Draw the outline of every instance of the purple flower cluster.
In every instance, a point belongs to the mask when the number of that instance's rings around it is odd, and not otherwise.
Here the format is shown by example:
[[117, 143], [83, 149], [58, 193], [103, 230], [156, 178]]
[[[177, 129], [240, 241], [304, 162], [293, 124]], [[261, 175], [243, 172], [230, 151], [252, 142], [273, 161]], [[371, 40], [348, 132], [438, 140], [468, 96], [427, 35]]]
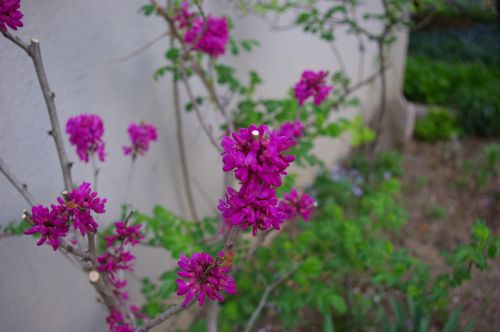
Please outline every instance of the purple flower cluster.
[[78, 187], [64, 197], [60, 197], [57, 199], [60, 208], [63, 212], [72, 222], [75, 229], [79, 229], [83, 237], [85, 235], [86, 231], [95, 232], [98, 226], [91, 214], [91, 212], [100, 213], [105, 213], [105, 204], [108, 200], [97, 197], [97, 193], [91, 190], [90, 183], [84, 182]]
[[242, 182], [239, 191], [229, 188], [224, 199], [219, 201], [218, 209], [222, 212], [224, 219], [228, 225], [239, 225], [244, 229], [252, 226], [254, 235], [260, 230], [265, 230], [271, 227], [278, 229], [287, 217], [280, 208], [275, 188], [281, 186], [281, 176], [286, 174], [286, 169], [295, 158], [285, 154], [292, 142], [285, 136], [280, 136], [277, 131], [270, 131], [264, 124], [258, 127], [252, 125], [248, 128], [243, 128], [229, 136], [224, 137], [221, 144], [224, 150], [223, 154], [224, 172], [234, 170], [236, 178]]
[[102, 139], [104, 131], [104, 127], [102, 119], [99, 116], [91, 114], [82, 114], [68, 119], [66, 126], [66, 131], [70, 138], [70, 143], [76, 146], [78, 155], [81, 161], [88, 162], [89, 160], [89, 154], [97, 153], [99, 159], [103, 162], [105, 158], [105, 144]]
[[287, 137], [290, 141], [291, 146], [296, 146], [298, 143], [298, 138], [302, 137], [304, 136], [303, 129], [304, 131], [304, 126], [301, 121], [294, 121], [292, 122], [285, 122], [285, 123], [281, 125], [280, 129], [278, 131], [278, 135]]
[[296, 189], [292, 189], [290, 193], [286, 193], [283, 195], [283, 199], [280, 203], [280, 205], [287, 216], [287, 220], [294, 220], [299, 214], [305, 221], [309, 221], [309, 220], [316, 206], [316, 202], [310, 195], [306, 194], [299, 195]]
[[42, 237], [36, 245], [41, 245], [46, 242], [52, 246], [55, 251], [61, 243], [61, 239], [64, 238], [69, 230], [69, 223], [72, 223], [73, 227], [80, 230], [82, 236], [85, 236], [86, 231], [95, 232], [98, 226], [91, 213], [105, 213], [105, 204], [107, 200], [97, 197], [97, 193], [92, 191], [89, 183], [83, 182], [80, 186], [69, 193], [57, 198], [58, 205], [51, 205], [50, 209], [40, 205], [32, 207], [32, 214], [31, 218], [33, 222], [33, 226], [24, 232], [28, 235], [39, 233]]
[[229, 40], [229, 29], [227, 19], [224, 17], [214, 17], [210, 15], [206, 16], [206, 21], [202, 18], [188, 11], [189, 6], [185, 1], [177, 11], [177, 14], [174, 19], [177, 23], [180, 29], [186, 29], [184, 35], [184, 40], [187, 44], [191, 44], [194, 49], [205, 53], [215, 58], [225, 53], [226, 46]]
[[38, 247], [46, 242], [56, 251], [61, 243], [61, 238], [64, 238], [69, 230], [66, 218], [61, 217], [59, 206], [52, 205], [50, 209], [41, 205], [32, 207], [32, 216], [33, 226], [24, 232], [24, 234], [29, 235], [37, 233], [41, 234], [41, 238], [37, 243]]
[[8, 27], [16, 31], [18, 27], [23, 27], [23, 23], [21, 21], [23, 15], [20, 10], [20, 0], [0, 0], [0, 30], [6, 32]]
[[138, 242], [145, 237], [140, 232], [141, 224], [134, 225], [128, 226], [124, 221], [115, 222], [115, 234], [109, 236], [105, 236], [104, 238], [106, 242], [107, 247], [112, 247], [116, 241], [123, 241], [123, 244], [127, 245], [128, 244], [135, 246]]
[[128, 226], [125, 222], [121, 221], [115, 222], [115, 230], [114, 234], [105, 237], [106, 249], [103, 254], [97, 257], [97, 260], [99, 264], [98, 271], [109, 273], [109, 279], [113, 287], [113, 291], [116, 297], [122, 302], [129, 300], [128, 292], [125, 289], [127, 282], [125, 279], [120, 279], [117, 273], [119, 271], [133, 271], [133, 262], [135, 258], [126, 248], [125, 245], [135, 246], [144, 237], [140, 232], [141, 224]]
[[236, 294], [236, 286], [233, 278], [227, 275], [229, 269], [222, 265], [223, 252], [215, 261], [211, 256], [204, 252], [200, 253], [195, 253], [188, 259], [184, 254], [178, 262], [180, 269], [177, 274], [182, 278], [175, 279], [178, 285], [177, 295], [181, 296], [186, 295], [182, 306], [188, 306], [194, 298], [197, 298], [199, 305], [203, 305], [206, 297], [212, 300], [225, 301], [220, 292], [223, 291], [230, 294]]
[[314, 103], [319, 106], [332, 90], [334, 88], [331, 86], [326, 84], [325, 79], [328, 76], [328, 72], [322, 71], [315, 72], [310, 70], [307, 70], [302, 73], [301, 80], [296, 84], [294, 88], [295, 96], [301, 106], [306, 100], [313, 95]]
[[125, 155], [133, 154], [132, 155], [134, 159], [138, 155], [144, 155], [149, 149], [149, 145], [151, 141], [157, 141], [157, 131], [156, 127], [150, 124], [143, 123], [137, 124], [132, 123], [128, 129], [129, 136], [131, 140], [132, 144], [131, 146], [124, 146], [123, 149]]
[[111, 332], [134, 332], [135, 330], [124, 318], [121, 312], [114, 310], [107, 316], [106, 321], [108, 325], [108, 331]]

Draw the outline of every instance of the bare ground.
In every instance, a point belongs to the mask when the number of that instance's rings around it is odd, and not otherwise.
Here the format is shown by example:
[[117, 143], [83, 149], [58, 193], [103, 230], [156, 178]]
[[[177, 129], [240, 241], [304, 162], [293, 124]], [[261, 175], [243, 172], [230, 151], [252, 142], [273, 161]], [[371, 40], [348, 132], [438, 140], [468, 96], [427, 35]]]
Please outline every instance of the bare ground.
[[[470, 227], [479, 218], [484, 219], [495, 235], [500, 233], [500, 181], [498, 177], [484, 189], [478, 190], [471, 186], [471, 175], [464, 170], [464, 165], [477, 159], [484, 143], [493, 143], [474, 139], [469, 139], [459, 142], [444, 142], [431, 144], [419, 142], [410, 142], [405, 150], [405, 175], [403, 181], [403, 202], [409, 214], [409, 220], [404, 230], [404, 242], [417, 257], [432, 265], [434, 272], [446, 272], [446, 266], [440, 255], [440, 251], [454, 249], [458, 244], [470, 242]], [[452, 299], [454, 306], [461, 306], [463, 310], [462, 318], [463, 322], [474, 321], [474, 331], [500, 331], [500, 260], [491, 263], [491, 269], [485, 272], [473, 271], [472, 280], [453, 292]]]

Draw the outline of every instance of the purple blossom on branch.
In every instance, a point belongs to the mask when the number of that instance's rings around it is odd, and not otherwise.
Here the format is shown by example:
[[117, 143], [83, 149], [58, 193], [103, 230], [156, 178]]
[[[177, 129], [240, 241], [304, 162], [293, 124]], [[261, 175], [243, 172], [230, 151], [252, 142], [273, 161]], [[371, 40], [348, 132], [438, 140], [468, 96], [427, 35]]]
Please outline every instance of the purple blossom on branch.
[[316, 202], [310, 195], [306, 194], [299, 195], [298, 191], [296, 189], [292, 189], [290, 193], [286, 193], [283, 195], [283, 199], [280, 203], [280, 205], [287, 216], [287, 220], [292, 220], [300, 215], [305, 221], [309, 221], [310, 218], [316, 206]]
[[236, 294], [236, 286], [232, 277], [228, 276], [228, 269], [222, 265], [222, 261], [223, 254], [221, 253], [216, 261], [211, 256], [204, 252], [200, 253], [195, 253], [188, 259], [184, 254], [178, 262], [180, 269], [177, 274], [180, 278], [176, 279], [178, 286], [177, 296], [185, 295], [183, 306], [188, 306], [194, 298], [197, 298], [199, 305], [203, 305], [206, 297], [214, 301], [216, 300], [223, 301], [222, 291], [231, 294]]
[[193, 21], [191, 27], [185, 32], [184, 41], [189, 44], [193, 44], [193, 48], [203, 52], [215, 58], [224, 54], [226, 46], [229, 40], [229, 30], [227, 20], [225, 17], [214, 17], [209, 15], [206, 21], [199, 17], [196, 17]]
[[16, 31], [18, 27], [23, 27], [23, 23], [21, 21], [23, 15], [20, 10], [20, 0], [0, 0], [0, 30], [6, 32], [8, 27]]
[[89, 154], [97, 153], [100, 160], [104, 163], [105, 157], [105, 144], [102, 138], [104, 131], [104, 127], [102, 119], [99, 116], [91, 114], [82, 114], [80, 115], [69, 118], [66, 125], [66, 131], [69, 135], [71, 144], [76, 146], [78, 155], [81, 161], [88, 162], [89, 160]]
[[218, 209], [222, 212], [224, 219], [232, 225], [241, 225], [242, 229], [252, 227], [254, 237], [259, 230], [266, 230], [272, 228], [279, 230], [281, 224], [286, 220], [286, 215], [279, 206], [275, 190], [268, 186], [260, 185], [259, 187], [255, 187], [254, 190], [243, 193], [235, 191], [233, 188], [228, 188], [226, 195], [226, 201], [222, 200], [219, 201]]
[[107, 315], [106, 321], [108, 325], [108, 331], [111, 332], [133, 332], [136, 330], [126, 322], [121, 312], [114, 310], [112, 310], [108, 316]]
[[229, 27], [226, 17], [216, 17], [209, 15], [205, 19], [194, 13], [189, 12], [189, 2], [184, 2], [176, 10], [176, 14], [173, 20], [176, 22], [179, 29], [185, 29], [184, 36], [184, 42], [191, 45], [194, 50], [197, 50], [207, 54], [215, 58], [224, 54], [229, 40]]
[[97, 192], [93, 192], [88, 182], [83, 182], [79, 187], [73, 190], [62, 198], [60, 196], [57, 200], [62, 213], [68, 220], [71, 219], [74, 228], [79, 229], [83, 237], [85, 235], [86, 231], [95, 232], [98, 226], [91, 213], [92, 212], [100, 214], [105, 212], [105, 204], [108, 200], [97, 197]]
[[287, 137], [281, 136], [276, 132], [270, 132], [266, 125], [262, 125], [258, 127], [250, 124], [249, 128], [243, 128], [236, 132], [232, 132], [232, 137], [224, 136], [221, 143], [224, 150], [223, 155], [223, 170], [227, 172], [235, 169], [235, 177], [241, 181], [246, 191], [246, 187], [254, 185], [262, 182], [276, 187], [281, 185], [281, 175], [286, 175], [286, 169], [296, 157], [283, 154], [289, 149], [291, 143]]
[[123, 149], [125, 155], [133, 154], [132, 155], [134, 159], [138, 155], [144, 155], [149, 149], [149, 145], [151, 141], [157, 141], [157, 130], [155, 126], [141, 122], [140, 124], [130, 124], [128, 131], [132, 144], [131, 146], [124, 146]]
[[32, 207], [32, 216], [33, 226], [25, 231], [24, 234], [31, 235], [38, 233], [41, 235], [41, 239], [37, 243], [38, 247], [46, 242], [51, 245], [55, 251], [61, 243], [61, 238], [64, 238], [69, 230], [69, 226], [67, 224], [67, 219], [61, 217], [60, 207], [53, 205], [49, 208], [40, 205]]
[[303, 130], [304, 132], [304, 126], [301, 121], [295, 121], [291, 122], [286, 122], [282, 124], [278, 131], [278, 135], [287, 137], [290, 141], [290, 145], [295, 147], [298, 143], [298, 138], [303, 137], [304, 135]]
[[115, 223], [115, 234], [109, 236], [105, 236], [104, 238], [106, 242], [106, 247], [112, 247], [116, 241], [123, 241], [124, 245], [130, 244], [134, 247], [138, 242], [145, 237], [140, 232], [141, 224], [134, 225], [128, 226], [124, 221], [119, 221]]
[[307, 70], [302, 73], [300, 81], [296, 84], [294, 88], [295, 96], [300, 105], [303, 105], [308, 98], [312, 96], [314, 101], [314, 105], [320, 105], [332, 90], [334, 88], [331, 86], [326, 84], [325, 79], [328, 75], [328, 72], [324, 71], [316, 71]]

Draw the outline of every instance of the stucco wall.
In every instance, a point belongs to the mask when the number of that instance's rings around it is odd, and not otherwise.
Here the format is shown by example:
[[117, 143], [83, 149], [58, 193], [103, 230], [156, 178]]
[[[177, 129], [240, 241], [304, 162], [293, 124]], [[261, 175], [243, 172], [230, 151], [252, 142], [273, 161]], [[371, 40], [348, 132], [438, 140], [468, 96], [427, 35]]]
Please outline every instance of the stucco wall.
[[[60, 119], [63, 125], [71, 115], [87, 112], [99, 114], [105, 120], [108, 157], [99, 175], [99, 193], [108, 198], [107, 214], [98, 220], [104, 223], [118, 218], [120, 204], [125, 198], [126, 179], [130, 170], [130, 160], [122, 155], [121, 146], [128, 141], [126, 129], [130, 122], [144, 120], [155, 123], [159, 128], [159, 142], [153, 145], [146, 158], [138, 160], [129, 195], [138, 210], [148, 211], [159, 202], [177, 213], [186, 214], [175, 134], [170, 87], [167, 79], [156, 82], [151, 78], [154, 70], [162, 65], [167, 39], [162, 40], [138, 56], [120, 64], [111, 64], [110, 60], [121, 58], [160, 34], [166, 26], [159, 18], [146, 18], [137, 12], [143, 1], [99, 0], [22, 0], [25, 26], [17, 34], [24, 39], [36, 38], [40, 40], [48, 79], [55, 93]], [[103, 307], [95, 303], [95, 295], [84, 274], [48, 247], [37, 247], [30, 237], [1, 239], [0, 247], [0, 330], [26, 332], [63, 331], [84, 332], [105, 330]], [[31, 61], [21, 50], [0, 37], [0, 155], [20, 179], [27, 184], [39, 203], [46, 204], [54, 200], [62, 188], [62, 179], [52, 138], [47, 135], [49, 120]], [[303, 68], [337, 70], [337, 64], [329, 46], [298, 30], [271, 33], [263, 21], [255, 17], [239, 17], [217, 4], [211, 4], [212, 11], [232, 13], [236, 27], [234, 34], [236, 38], [258, 39], [262, 45], [252, 53], [237, 58], [223, 60], [236, 66], [243, 76], [250, 69], [258, 70], [265, 81], [260, 96], [282, 96], [298, 78]], [[193, 114], [184, 114], [184, 136], [188, 146], [188, 159], [193, 182], [197, 182], [210, 196], [210, 203], [200, 195], [195, 184], [196, 198], [201, 214], [211, 213], [222, 191], [222, 178], [219, 158], [201, 132]], [[19, 218], [26, 204], [4, 177], [0, 176], [0, 221], [3, 225]], [[137, 274], [157, 275], [173, 261], [160, 251], [141, 248], [136, 251], [138, 257]], [[349, 74], [356, 76], [358, 64], [356, 44], [353, 38], [341, 34], [337, 44], [342, 54]], [[363, 105], [344, 114], [361, 112], [369, 116], [378, 103], [378, 85], [374, 84], [358, 93]], [[323, 140], [315, 147], [329, 162], [348, 152], [348, 145], [340, 141], [335, 142]], [[390, 90], [390, 98], [396, 98], [400, 90], [400, 75], [405, 46], [405, 34], [395, 47], [398, 65], [388, 76], [395, 88]], [[73, 171], [75, 183], [91, 179], [91, 166], [76, 162]], [[365, 76], [375, 71], [374, 46], [368, 44], [365, 60]], [[78, 161], [74, 149], [67, 144], [66, 148], [72, 161]], [[210, 122], [215, 118], [205, 114]]]

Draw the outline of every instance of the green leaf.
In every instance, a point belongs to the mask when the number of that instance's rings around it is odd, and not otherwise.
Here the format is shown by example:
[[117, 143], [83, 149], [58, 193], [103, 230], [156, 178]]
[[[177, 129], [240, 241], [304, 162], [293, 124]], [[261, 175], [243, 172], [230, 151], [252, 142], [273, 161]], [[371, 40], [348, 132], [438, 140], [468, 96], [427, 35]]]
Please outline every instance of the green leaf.
[[461, 309], [455, 309], [451, 314], [442, 331], [443, 332], [452, 332], [457, 331], [458, 326], [460, 321]]
[[146, 4], [141, 7], [139, 11], [143, 13], [145, 16], [149, 16], [154, 13], [155, 9], [154, 5], [150, 4]]
[[347, 310], [347, 306], [345, 301], [344, 300], [340, 295], [334, 294], [330, 294], [328, 297], [328, 301], [335, 311], [341, 315], [345, 314]]
[[328, 313], [324, 315], [323, 330], [323, 332], [334, 332], [334, 330], [333, 321], [330, 313]]
[[176, 62], [178, 59], [180, 54], [180, 50], [177, 48], [171, 48], [165, 53], [165, 57], [173, 62]]

